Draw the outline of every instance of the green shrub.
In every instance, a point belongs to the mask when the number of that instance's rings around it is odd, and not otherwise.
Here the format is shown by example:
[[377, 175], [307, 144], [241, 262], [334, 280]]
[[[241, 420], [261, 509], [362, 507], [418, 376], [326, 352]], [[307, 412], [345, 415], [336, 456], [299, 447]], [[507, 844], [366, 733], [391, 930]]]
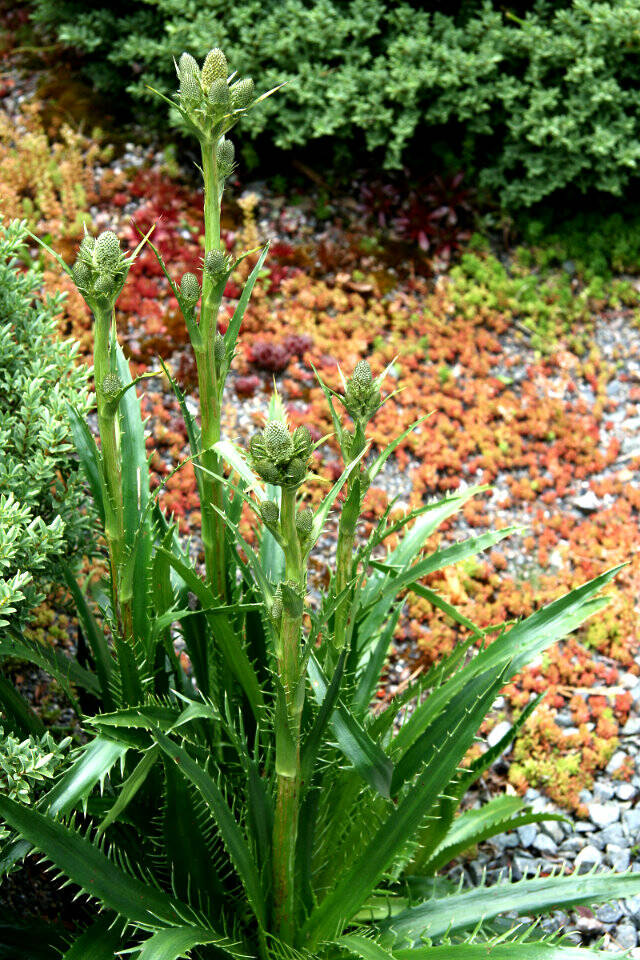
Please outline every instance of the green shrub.
[[481, 184], [498, 195], [507, 207], [531, 206], [563, 187], [619, 195], [637, 174], [640, 151], [640, 63], [637, 56], [640, 12], [634, 0], [602, 2], [579, 0], [558, 6], [535, 2], [522, 19], [505, 13], [497, 0], [463, 5], [465, 15], [456, 17], [386, 0], [246, 0], [241, 5], [224, 0], [199, 0], [90, 4], [82, 0], [35, 0], [37, 19], [55, 29], [61, 40], [86, 52], [86, 70], [98, 88], [115, 93], [127, 91], [149, 109], [147, 82], [168, 94], [174, 79], [171, 58], [185, 48], [203, 56], [213, 42], [225, 47], [241, 73], [250, 71], [264, 89], [286, 79], [278, 108], [272, 102], [247, 120], [247, 133], [254, 138], [263, 133], [279, 147], [290, 148], [328, 137], [346, 154], [362, 159], [362, 149], [383, 151], [387, 167], [413, 163], [416, 134], [445, 141], [450, 155], [477, 171]]
[[21, 271], [16, 258], [25, 258], [25, 226], [16, 221], [0, 229], [0, 626], [19, 625], [42, 598], [51, 582], [60, 578], [59, 561], [70, 557], [85, 540], [93, 514], [84, 495], [67, 419], [67, 404], [71, 402], [84, 412], [88, 409], [87, 370], [75, 364], [76, 345], [56, 339], [56, 318], [63, 298], [59, 294], [44, 301], [34, 299], [41, 284], [41, 273], [35, 264]]

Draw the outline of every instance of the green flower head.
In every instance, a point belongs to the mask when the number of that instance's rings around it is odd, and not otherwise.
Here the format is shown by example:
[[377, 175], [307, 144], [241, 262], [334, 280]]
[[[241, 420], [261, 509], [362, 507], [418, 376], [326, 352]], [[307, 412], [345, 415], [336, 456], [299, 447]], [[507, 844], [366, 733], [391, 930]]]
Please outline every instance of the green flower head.
[[365, 425], [372, 417], [380, 406], [381, 400], [380, 387], [374, 379], [369, 365], [366, 360], [362, 360], [356, 366], [353, 374], [347, 384], [343, 401], [345, 408], [354, 421]]
[[283, 422], [276, 420], [267, 421], [263, 431], [251, 439], [249, 450], [251, 464], [260, 477], [266, 482], [285, 487], [296, 487], [305, 479], [312, 450], [311, 440], [306, 428], [298, 428], [292, 436]]

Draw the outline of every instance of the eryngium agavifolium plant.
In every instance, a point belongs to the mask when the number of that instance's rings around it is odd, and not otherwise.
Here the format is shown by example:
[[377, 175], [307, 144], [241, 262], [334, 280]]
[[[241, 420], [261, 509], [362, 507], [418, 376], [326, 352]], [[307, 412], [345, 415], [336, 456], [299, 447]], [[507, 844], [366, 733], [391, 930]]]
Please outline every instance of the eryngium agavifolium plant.
[[[486, 713], [508, 678], [607, 603], [599, 594], [617, 571], [603, 574], [519, 622], [481, 629], [421, 582], [426, 575], [491, 547], [513, 531], [506, 529], [428, 551], [424, 543], [478, 491], [471, 488], [398, 517], [389, 505], [366, 541], [356, 537], [364, 495], [401, 439], [375, 453], [367, 440], [368, 424], [384, 401], [384, 373], [376, 378], [363, 358], [338, 393], [322, 383], [345, 469], [315, 510], [308, 505], [314, 444], [304, 425], [291, 432], [281, 400], [274, 394], [267, 421], [243, 451], [221, 437], [220, 401], [246, 304], [267, 251], [262, 250], [225, 335], [218, 334], [217, 316], [231, 263], [220, 243], [220, 200], [234, 154], [226, 134], [257, 101], [252, 82], [231, 75], [222, 51], [215, 49], [201, 66], [186, 53], [179, 59], [177, 107], [200, 141], [205, 189], [205, 251], [201, 278], [188, 273], [177, 284], [163, 265], [183, 313], [199, 366], [200, 426], [192, 419], [179, 386], [171, 381], [185, 418], [202, 506], [205, 570], [201, 573], [150, 491], [138, 397], [118, 342], [113, 309], [130, 265], [112, 233], [84, 239], [72, 273], [95, 318], [95, 369], [100, 451], [80, 415], [70, 412], [78, 449], [104, 524], [111, 563], [111, 589], [102, 609], [109, 639], [74, 581], [69, 581], [94, 662], [79, 675], [100, 701], [100, 710], [84, 719], [91, 738], [53, 789], [31, 806], [0, 796], [0, 816], [20, 837], [1, 851], [4, 870], [35, 851], [101, 910], [98, 916], [72, 936], [65, 958], [131, 956], [144, 960], [313, 957], [376, 960], [463, 960], [482, 957], [569, 960], [590, 954], [557, 939], [541, 939], [533, 920], [546, 911], [640, 893], [639, 874], [550, 875], [465, 890], [439, 876], [441, 869], [470, 846], [508, 829], [553, 817], [533, 812], [519, 797], [498, 796], [480, 808], [458, 813], [464, 793], [507, 747], [538, 704], [531, 702], [501, 741], [470, 762], [465, 759]], [[407, 590], [418, 593], [457, 622], [467, 636], [447, 658], [374, 713], [370, 709]], [[330, 585], [316, 603], [309, 603], [308, 565], [340, 494], [339, 532]], [[243, 504], [254, 514], [257, 547], [244, 542], [238, 527]], [[193, 669], [185, 673], [173, 645], [181, 636]]]

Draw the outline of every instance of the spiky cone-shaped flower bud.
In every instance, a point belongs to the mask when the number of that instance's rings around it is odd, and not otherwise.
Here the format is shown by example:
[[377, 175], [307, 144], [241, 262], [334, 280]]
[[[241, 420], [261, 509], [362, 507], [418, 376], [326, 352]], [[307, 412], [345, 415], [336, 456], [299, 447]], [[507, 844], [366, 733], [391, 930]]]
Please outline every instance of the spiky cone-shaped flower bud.
[[222, 249], [212, 249], [205, 254], [203, 270], [210, 275], [216, 281], [229, 271], [231, 265], [229, 256]]
[[102, 394], [108, 406], [112, 408], [112, 412], [115, 412], [119, 395], [123, 387], [123, 383], [117, 374], [107, 374], [103, 379], [100, 388]]
[[344, 400], [345, 406], [354, 421], [368, 422], [380, 405], [380, 390], [373, 378], [370, 367], [367, 361], [363, 360], [356, 365], [352, 378], [347, 383]]
[[274, 624], [278, 625], [281, 619], [283, 611], [282, 590], [281, 586], [278, 585], [272, 601], [270, 614]]
[[87, 263], [80, 259], [78, 259], [72, 268], [73, 278], [76, 285], [80, 290], [88, 290], [89, 287], [92, 281], [93, 275], [91, 268]]
[[104, 273], [97, 276], [93, 284], [93, 293], [99, 297], [105, 299], [111, 299], [116, 293], [118, 286], [116, 279], [111, 273]]
[[225, 358], [226, 351], [224, 338], [222, 334], [216, 333], [214, 344], [214, 359], [217, 371], [220, 371]]
[[233, 108], [236, 110], [245, 109], [251, 105], [255, 98], [255, 87], [252, 78], [246, 78], [233, 84], [231, 88], [231, 96]]
[[197, 62], [193, 56], [187, 52], [183, 52], [180, 57], [178, 64], [178, 73], [180, 78], [188, 76], [194, 77], [198, 79], [200, 78], [200, 69]]
[[179, 93], [180, 99], [187, 110], [190, 110], [202, 102], [204, 96], [199, 79], [195, 76], [187, 74], [180, 77]]
[[288, 485], [295, 486], [299, 485], [305, 478], [307, 470], [307, 463], [300, 458], [295, 457], [287, 464], [286, 474], [285, 474]]
[[201, 80], [203, 88], [207, 94], [214, 80], [223, 79], [226, 81], [228, 74], [228, 66], [226, 58], [222, 50], [218, 48], [213, 48], [207, 55], [204, 62], [201, 73]]
[[193, 308], [200, 297], [200, 286], [196, 276], [190, 272], [186, 272], [181, 279], [180, 288], [181, 295], [186, 305]]
[[226, 79], [217, 79], [212, 82], [208, 92], [207, 99], [214, 112], [219, 115], [223, 115], [228, 112], [231, 105], [231, 94]]
[[226, 138], [223, 138], [217, 143], [216, 154], [219, 178], [225, 179], [230, 176], [234, 169], [235, 165], [235, 151], [234, 144]]
[[113, 232], [107, 230], [100, 234], [96, 240], [93, 254], [97, 268], [102, 271], [109, 271], [113, 273], [117, 272], [121, 267], [123, 257], [118, 236]]
[[277, 420], [268, 421], [263, 432], [263, 440], [268, 457], [277, 466], [287, 463], [292, 457], [294, 453], [294, 447], [292, 439], [285, 425]]
[[312, 530], [313, 525], [314, 513], [311, 508], [304, 508], [297, 513], [296, 520], [296, 528], [301, 544], [308, 540]]
[[279, 509], [276, 501], [266, 500], [260, 503], [260, 513], [263, 521], [267, 526], [276, 527], [279, 521]]

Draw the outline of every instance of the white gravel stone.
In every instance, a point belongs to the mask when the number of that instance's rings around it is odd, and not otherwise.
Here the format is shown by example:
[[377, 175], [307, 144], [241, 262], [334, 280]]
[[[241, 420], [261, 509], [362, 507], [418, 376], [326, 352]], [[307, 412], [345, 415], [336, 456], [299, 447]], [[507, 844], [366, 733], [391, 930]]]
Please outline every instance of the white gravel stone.
[[620, 816], [620, 809], [616, 804], [604, 803], [591, 803], [588, 806], [589, 819], [598, 827], [604, 828], [618, 821]]
[[596, 849], [593, 845], [589, 844], [580, 851], [576, 857], [575, 864], [575, 868], [578, 874], [589, 872], [593, 867], [601, 865], [603, 857], [600, 851]]

